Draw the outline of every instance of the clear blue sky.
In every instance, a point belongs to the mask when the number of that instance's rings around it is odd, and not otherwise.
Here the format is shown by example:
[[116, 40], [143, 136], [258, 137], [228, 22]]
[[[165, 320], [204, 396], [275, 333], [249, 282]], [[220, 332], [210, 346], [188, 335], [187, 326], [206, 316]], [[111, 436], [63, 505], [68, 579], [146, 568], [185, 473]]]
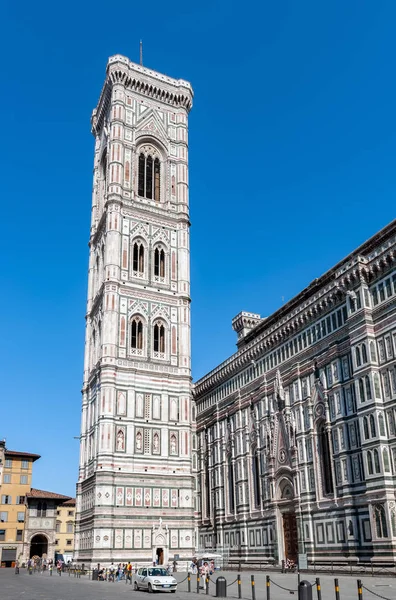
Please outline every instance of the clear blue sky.
[[77, 469], [80, 410], [93, 149], [89, 118], [99, 96], [108, 56], [119, 52], [138, 62], [140, 37], [144, 42], [144, 63], [153, 69], [191, 81], [196, 94], [190, 120], [193, 354], [193, 374], [197, 379], [235, 351], [235, 337], [230, 319], [242, 309], [268, 315], [395, 217], [396, 165], [395, 1], [260, 1], [140, 2], [32, 2], [4, 0], [0, 13], [1, 79], [1, 192], [2, 204], [0, 325], [1, 396], [0, 437], [6, 437], [8, 448], [40, 453], [43, 457], [35, 465], [34, 486], [74, 496]]

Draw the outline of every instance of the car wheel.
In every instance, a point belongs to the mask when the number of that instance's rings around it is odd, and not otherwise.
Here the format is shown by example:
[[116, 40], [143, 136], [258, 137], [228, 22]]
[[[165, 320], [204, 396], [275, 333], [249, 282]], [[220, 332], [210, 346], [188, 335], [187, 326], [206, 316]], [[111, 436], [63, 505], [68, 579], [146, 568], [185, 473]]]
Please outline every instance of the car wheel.
[[151, 583], [148, 583], [148, 591], [149, 593], [153, 593], [153, 591]]
[[134, 583], [134, 589], [135, 591], [139, 591], [139, 588], [136, 581]]

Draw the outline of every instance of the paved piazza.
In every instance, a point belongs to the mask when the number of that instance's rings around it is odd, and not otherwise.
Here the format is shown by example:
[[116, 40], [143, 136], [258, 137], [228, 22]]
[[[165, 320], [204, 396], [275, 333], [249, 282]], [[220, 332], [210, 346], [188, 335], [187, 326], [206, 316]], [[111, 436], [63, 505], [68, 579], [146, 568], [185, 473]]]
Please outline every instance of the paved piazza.
[[[60, 577], [55, 572], [51, 578], [48, 573], [41, 575], [37, 574], [29, 576], [26, 571], [21, 569], [20, 575], [15, 575], [13, 569], [0, 569], [0, 600], [109, 600], [127, 598], [145, 598], [147, 592], [135, 592], [132, 586], [126, 585], [124, 581], [118, 583], [98, 582], [90, 580], [86, 575], [80, 579], [64, 574]], [[392, 600], [396, 599], [396, 578], [365, 577], [361, 579], [366, 587], [383, 597]], [[357, 586], [355, 577], [339, 576], [340, 600], [357, 600]], [[321, 575], [322, 600], [331, 600], [335, 599], [334, 588], [334, 577]], [[279, 573], [270, 573], [271, 579], [286, 588], [291, 589], [297, 589], [297, 575], [283, 575]], [[204, 598], [206, 594], [187, 593], [187, 582], [183, 581], [175, 594], [170, 595], [171, 599]], [[265, 600], [266, 596], [265, 583], [265, 573], [255, 573], [256, 589], [256, 600]], [[251, 600], [250, 573], [242, 573], [242, 594], [244, 600]], [[290, 592], [281, 589], [271, 584], [271, 598], [275, 600], [285, 600], [290, 598]], [[238, 598], [237, 586], [233, 585], [228, 588], [228, 598]], [[228, 583], [234, 582], [236, 576], [235, 572], [220, 573], [225, 576]], [[376, 596], [363, 589], [363, 600], [375, 600]], [[210, 583], [210, 597], [215, 597], [215, 585]], [[302, 578], [314, 582], [315, 576], [303, 574]], [[177, 578], [180, 583], [185, 577], [185, 573], [177, 573]], [[196, 578], [192, 575], [192, 590], [196, 585]], [[317, 600], [316, 589], [313, 588], [313, 600]], [[297, 593], [293, 594], [297, 600]]]

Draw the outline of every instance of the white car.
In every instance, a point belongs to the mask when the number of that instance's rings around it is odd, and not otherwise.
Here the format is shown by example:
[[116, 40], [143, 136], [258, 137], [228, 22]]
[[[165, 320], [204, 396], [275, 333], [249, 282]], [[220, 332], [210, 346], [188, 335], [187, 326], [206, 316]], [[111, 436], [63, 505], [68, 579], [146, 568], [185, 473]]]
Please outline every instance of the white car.
[[157, 567], [145, 567], [139, 569], [135, 576], [134, 589], [137, 591], [145, 588], [149, 593], [156, 591], [163, 591], [175, 593], [177, 588], [177, 582], [175, 578], [169, 574], [165, 568]]

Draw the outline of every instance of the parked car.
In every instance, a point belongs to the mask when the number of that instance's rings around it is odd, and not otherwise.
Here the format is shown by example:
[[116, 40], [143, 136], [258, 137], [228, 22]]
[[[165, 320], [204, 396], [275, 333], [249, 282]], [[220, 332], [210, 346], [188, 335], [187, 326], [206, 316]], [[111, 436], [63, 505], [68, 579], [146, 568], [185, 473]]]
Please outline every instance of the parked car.
[[175, 578], [169, 574], [165, 568], [157, 567], [145, 567], [139, 569], [135, 576], [134, 589], [137, 590], [145, 589], [150, 593], [157, 591], [165, 591], [175, 593], [177, 588], [177, 582]]

